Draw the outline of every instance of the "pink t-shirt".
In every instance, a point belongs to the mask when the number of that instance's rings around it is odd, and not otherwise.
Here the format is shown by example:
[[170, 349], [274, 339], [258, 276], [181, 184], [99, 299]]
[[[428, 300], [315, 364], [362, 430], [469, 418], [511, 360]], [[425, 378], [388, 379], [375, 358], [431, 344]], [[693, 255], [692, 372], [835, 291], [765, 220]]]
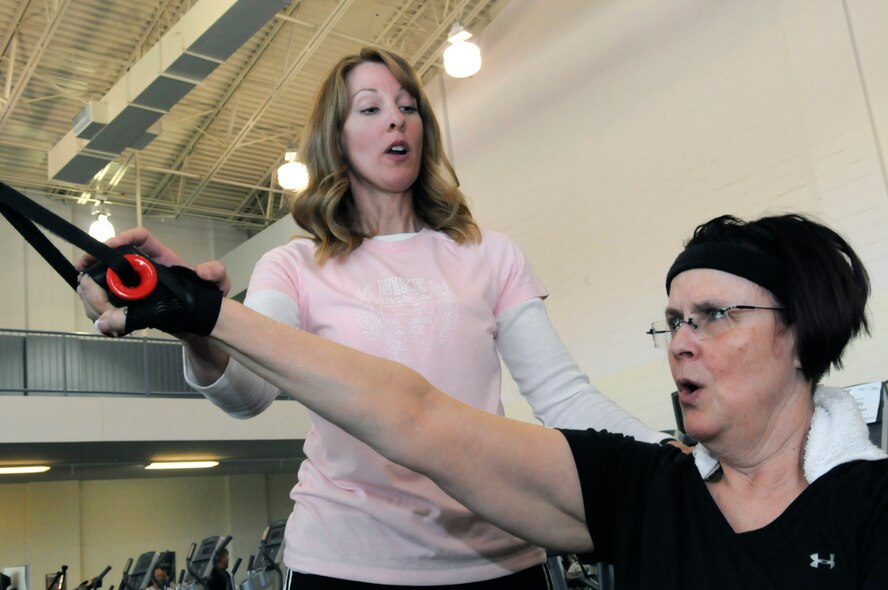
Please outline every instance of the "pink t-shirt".
[[[290, 297], [298, 306], [300, 323], [305, 330], [371, 354], [395, 360], [415, 369], [441, 390], [476, 407], [502, 415], [500, 362], [495, 346], [497, 316], [511, 306], [546, 293], [517, 246], [503, 234], [485, 231], [480, 245], [459, 245], [442, 233], [424, 229], [415, 235], [400, 241], [367, 240], [343, 262], [334, 259], [319, 267], [314, 260], [314, 244], [308, 239], [295, 240], [266, 254], [257, 265], [249, 286], [250, 295], [271, 289]], [[329, 422], [312, 413], [314, 426], [306, 438], [304, 460], [291, 496], [295, 504], [286, 529], [285, 565], [296, 571], [376, 583], [412, 585], [455, 584], [498, 577], [543, 562], [545, 553], [475, 517], [427, 478], [391, 462]]]

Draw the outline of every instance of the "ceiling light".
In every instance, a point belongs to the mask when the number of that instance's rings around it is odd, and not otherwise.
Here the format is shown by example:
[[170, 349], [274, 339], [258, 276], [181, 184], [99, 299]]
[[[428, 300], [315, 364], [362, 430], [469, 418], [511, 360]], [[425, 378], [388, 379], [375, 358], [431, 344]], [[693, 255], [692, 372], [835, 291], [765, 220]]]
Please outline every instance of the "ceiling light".
[[109, 215], [104, 213], [99, 213], [96, 220], [91, 223], [88, 234], [100, 242], [103, 242], [115, 236], [115, 229], [112, 223], [108, 220]]
[[307, 167], [301, 162], [297, 160], [298, 155], [294, 146], [291, 142], [286, 148], [284, 157], [285, 163], [280, 166], [277, 171], [278, 182], [281, 187], [287, 190], [302, 191], [308, 186], [309, 178]]
[[452, 43], [464, 42], [471, 38], [474, 35], [465, 28], [461, 22], [457, 21], [453, 25], [448, 35], [448, 41]]
[[444, 52], [443, 56], [445, 72], [449, 75], [456, 78], [463, 78], [471, 76], [478, 72], [481, 66], [481, 58], [479, 46], [466, 40], [473, 36], [460, 22], [455, 22], [448, 36], [448, 40], [451, 44]]
[[145, 467], [146, 470], [157, 470], [180, 469], [188, 469], [211, 468], [219, 465], [218, 461], [182, 461], [178, 462], [153, 462]]
[[103, 242], [115, 236], [115, 229], [109, 219], [110, 212], [105, 204], [104, 197], [100, 197], [96, 201], [91, 213], [96, 216], [96, 220], [91, 223], [88, 231], [89, 235], [99, 241]]
[[0, 467], [0, 475], [15, 474], [43, 473], [50, 470], [50, 466], [41, 466], [29, 466], [7, 467]]

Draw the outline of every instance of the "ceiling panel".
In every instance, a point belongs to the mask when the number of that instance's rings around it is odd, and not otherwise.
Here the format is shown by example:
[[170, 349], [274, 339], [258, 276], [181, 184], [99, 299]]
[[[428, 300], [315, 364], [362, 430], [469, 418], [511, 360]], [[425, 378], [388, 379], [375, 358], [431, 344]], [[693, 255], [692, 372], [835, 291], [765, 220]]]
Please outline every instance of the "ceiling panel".
[[402, 54], [429, 78], [437, 73], [449, 28], [457, 19], [478, 34], [509, 0], [293, 0], [161, 119], [161, 134], [142, 150], [128, 149], [114, 159], [103, 172], [84, 186], [48, 179], [47, 152], [70, 131], [73, 119], [89, 101], [98, 101], [197, 2], [183, 0], [5, 0], [0, 7], [0, 180], [24, 191], [67, 200], [79, 198], [83, 192], [105, 195], [110, 206], [135, 207], [135, 167], [138, 162], [143, 215], [167, 218], [188, 215], [224, 220], [249, 231], [258, 231], [284, 214], [285, 196], [272, 180], [288, 140], [298, 140], [320, 79], [340, 57], [368, 44], [392, 49]]

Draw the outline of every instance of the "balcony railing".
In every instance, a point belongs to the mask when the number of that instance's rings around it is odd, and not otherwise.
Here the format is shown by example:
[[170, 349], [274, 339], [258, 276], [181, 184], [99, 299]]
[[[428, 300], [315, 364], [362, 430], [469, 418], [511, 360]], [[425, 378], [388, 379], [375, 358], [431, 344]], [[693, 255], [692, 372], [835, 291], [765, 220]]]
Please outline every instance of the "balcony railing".
[[181, 344], [177, 340], [129, 336], [121, 339], [113, 339], [98, 335], [41, 331], [11, 330], [0, 330], [0, 395], [115, 395], [140, 396], [201, 397], [184, 382]]

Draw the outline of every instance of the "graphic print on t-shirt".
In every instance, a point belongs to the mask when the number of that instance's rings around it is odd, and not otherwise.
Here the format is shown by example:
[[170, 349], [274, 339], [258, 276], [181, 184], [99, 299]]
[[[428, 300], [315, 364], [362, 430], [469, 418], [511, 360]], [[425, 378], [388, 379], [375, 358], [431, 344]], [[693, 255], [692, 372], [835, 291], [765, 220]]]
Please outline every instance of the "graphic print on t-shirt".
[[356, 291], [354, 300], [366, 308], [357, 312], [357, 319], [366, 337], [373, 341], [383, 341], [391, 359], [400, 360], [408, 349], [433, 345], [444, 341], [453, 327], [456, 319], [456, 304], [454, 292], [446, 282], [419, 277], [411, 278], [392, 276], [365, 285]]

